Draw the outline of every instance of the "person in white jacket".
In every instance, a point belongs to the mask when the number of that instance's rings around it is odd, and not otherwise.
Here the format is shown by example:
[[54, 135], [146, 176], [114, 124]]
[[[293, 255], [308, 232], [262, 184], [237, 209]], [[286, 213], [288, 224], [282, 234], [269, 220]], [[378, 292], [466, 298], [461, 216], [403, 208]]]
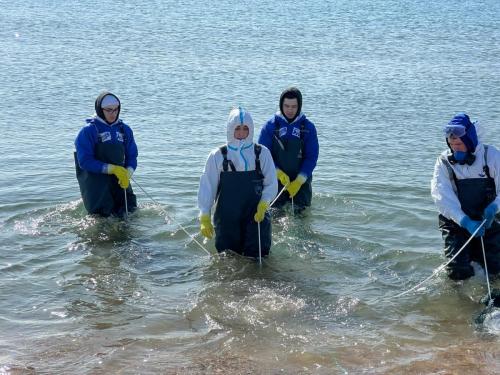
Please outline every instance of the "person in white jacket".
[[[200, 231], [206, 238], [211, 238], [215, 235], [215, 245], [218, 252], [231, 250], [248, 257], [258, 257], [259, 253], [258, 223], [260, 223], [261, 245], [261, 251], [262, 257], [268, 255], [271, 247], [271, 226], [270, 215], [267, 209], [277, 193], [277, 179], [275, 166], [270, 152], [265, 146], [253, 143], [254, 127], [253, 121], [249, 112], [240, 107], [231, 110], [227, 123], [227, 144], [215, 149], [209, 154], [200, 182], [198, 197], [198, 204], [200, 212]], [[215, 202], [214, 222], [215, 229], [211, 219], [211, 210]]]
[[[494, 275], [500, 274], [500, 223], [498, 214], [500, 203], [500, 151], [490, 145], [482, 144], [478, 139], [475, 125], [466, 113], [458, 113], [445, 127], [446, 141], [449, 149], [443, 152], [437, 159], [431, 184], [431, 193], [439, 212], [439, 225], [444, 241], [444, 251], [446, 256], [451, 259], [477, 229], [475, 237], [447, 268], [448, 276], [454, 280], [464, 280], [474, 275], [474, 269], [469, 262], [474, 261], [484, 266], [480, 236], [483, 238], [488, 272]], [[482, 225], [483, 220], [487, 221]]]

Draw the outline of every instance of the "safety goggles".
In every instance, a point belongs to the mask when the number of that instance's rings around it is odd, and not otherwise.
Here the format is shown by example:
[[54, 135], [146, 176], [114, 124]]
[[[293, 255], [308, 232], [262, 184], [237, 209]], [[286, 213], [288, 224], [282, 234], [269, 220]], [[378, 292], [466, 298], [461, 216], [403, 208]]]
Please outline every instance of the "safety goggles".
[[445, 126], [443, 130], [447, 138], [448, 137], [453, 136], [460, 137], [464, 136], [466, 133], [466, 129], [464, 126], [460, 125], [453, 125], [449, 124]]

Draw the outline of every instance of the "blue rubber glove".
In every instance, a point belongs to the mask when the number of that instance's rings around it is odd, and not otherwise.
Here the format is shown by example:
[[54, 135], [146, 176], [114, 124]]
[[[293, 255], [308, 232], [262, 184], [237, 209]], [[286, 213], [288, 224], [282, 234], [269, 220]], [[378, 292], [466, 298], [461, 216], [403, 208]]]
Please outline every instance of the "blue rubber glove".
[[[472, 235], [482, 223], [481, 221], [477, 221], [473, 220], [468, 216], [464, 216], [464, 217], [460, 222], [460, 226], [464, 228]], [[476, 234], [475, 237], [480, 237], [484, 236], [485, 232], [485, 231], [484, 224]]]
[[491, 202], [485, 209], [483, 215], [483, 219], [487, 220], [484, 226], [487, 230], [490, 228], [495, 218], [496, 213], [498, 212], [498, 206], [495, 202]]

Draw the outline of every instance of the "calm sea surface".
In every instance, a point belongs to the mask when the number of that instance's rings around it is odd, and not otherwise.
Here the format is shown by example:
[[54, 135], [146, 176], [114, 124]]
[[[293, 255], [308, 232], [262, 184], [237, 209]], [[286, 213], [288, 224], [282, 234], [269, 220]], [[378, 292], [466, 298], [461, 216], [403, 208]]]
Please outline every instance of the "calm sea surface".
[[[482, 274], [460, 285], [452, 283], [441, 273], [417, 291], [399, 298], [391, 298], [429, 276], [444, 260], [436, 212], [428, 192], [435, 159], [445, 145], [440, 128], [457, 112], [466, 111], [481, 124], [484, 139], [500, 147], [500, 2], [496, 0], [405, 1], [401, 0], [196, 2], [192, 1], [0, 1], [0, 333], [0, 373], [103, 374], [219, 374], [500, 373], [499, 323], [477, 328], [473, 322], [487, 288]], [[305, 219], [283, 214], [273, 217], [273, 252], [260, 268], [255, 262], [237, 257], [211, 258], [180, 228], [180, 224], [199, 241], [196, 202], [199, 178], [209, 151], [225, 141], [225, 122], [232, 105], [244, 105], [253, 115], [257, 131], [276, 110], [280, 91], [293, 83], [303, 91], [305, 112], [318, 128], [321, 155], [314, 176], [313, 206]], [[86, 117], [92, 115], [95, 96], [106, 88], [122, 99], [122, 118], [133, 128], [141, 155], [135, 177], [140, 209], [126, 222], [85, 216], [73, 167], [73, 142]], [[203, 246], [214, 252], [213, 240]]]

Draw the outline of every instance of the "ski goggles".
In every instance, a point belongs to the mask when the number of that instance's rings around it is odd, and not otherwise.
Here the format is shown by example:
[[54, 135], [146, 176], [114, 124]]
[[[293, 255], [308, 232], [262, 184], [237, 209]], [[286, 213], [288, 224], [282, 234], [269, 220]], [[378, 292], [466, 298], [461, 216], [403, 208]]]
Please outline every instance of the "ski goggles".
[[446, 136], [446, 137], [455, 136], [460, 138], [466, 134], [466, 127], [465, 127], [461, 125], [455, 125], [449, 124], [445, 126], [443, 130]]

